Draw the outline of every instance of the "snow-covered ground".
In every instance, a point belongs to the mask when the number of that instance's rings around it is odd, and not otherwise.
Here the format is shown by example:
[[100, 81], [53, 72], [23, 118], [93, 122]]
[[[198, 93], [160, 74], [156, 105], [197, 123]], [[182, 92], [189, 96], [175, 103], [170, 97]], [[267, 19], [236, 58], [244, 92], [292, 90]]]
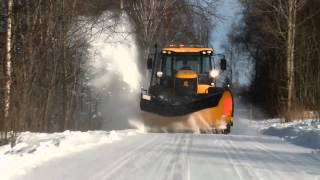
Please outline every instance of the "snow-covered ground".
[[254, 121], [254, 122], [257, 126], [261, 130], [262, 134], [280, 137], [290, 142], [298, 145], [315, 149], [320, 149], [320, 120], [305, 120], [295, 121], [287, 123], [281, 123], [281, 119], [269, 119], [271, 120], [259, 121]]
[[[160, 134], [146, 133], [136, 130], [114, 131], [108, 132], [104, 131], [74, 132], [69, 131], [51, 134], [26, 132], [21, 134], [18, 138], [16, 146], [12, 148], [8, 145], [0, 147], [0, 180], [13, 179], [69, 179], [144, 179], [148, 180], [153, 179], [258, 179], [320, 179], [320, 153], [316, 150], [317, 140], [315, 134], [319, 135], [319, 122], [309, 120], [284, 124], [280, 124], [278, 120], [254, 121], [243, 118], [237, 118], [231, 134], [227, 135], [193, 134]], [[295, 145], [287, 142], [293, 139], [300, 139], [312, 132], [313, 136], [307, 135], [310, 139], [301, 145], [312, 144], [313, 149]], [[273, 135], [268, 136], [263, 134]]]
[[33, 180], [52, 179], [57, 180], [66, 179], [70, 180], [105, 179], [138, 179], [154, 180], [171, 179], [175, 180], [184, 179], [221, 179], [226, 180], [240, 179], [244, 180], [253, 179], [305, 179], [320, 180], [320, 153], [319, 146], [320, 122], [314, 120], [298, 121], [287, 123], [280, 123], [280, 119], [258, 120], [251, 120], [248, 105], [244, 104], [237, 99], [234, 126], [230, 135], [195, 134], [168, 134], [164, 133], [160, 134], [147, 133], [143, 132], [143, 125], [139, 121], [132, 123], [138, 130], [76, 132], [70, 131], [50, 134], [25, 132], [19, 135], [16, 146], [12, 148], [8, 145], [0, 147], [0, 180], [14, 179]]
[[111, 143], [122, 140], [124, 138], [134, 135], [138, 133], [136, 130], [126, 130], [124, 131], [113, 131], [109, 132], [101, 131], [80, 132], [76, 131], [66, 131], [62, 133], [54, 133], [50, 134], [44, 133], [36, 133], [24, 132], [19, 135], [16, 141], [16, 145], [11, 148], [10, 145], [0, 146], [0, 180], [13, 179], [16, 177], [23, 177], [25, 173], [51, 161], [55, 159], [63, 158], [72, 155], [95, 148], [97, 148], [102, 145]]

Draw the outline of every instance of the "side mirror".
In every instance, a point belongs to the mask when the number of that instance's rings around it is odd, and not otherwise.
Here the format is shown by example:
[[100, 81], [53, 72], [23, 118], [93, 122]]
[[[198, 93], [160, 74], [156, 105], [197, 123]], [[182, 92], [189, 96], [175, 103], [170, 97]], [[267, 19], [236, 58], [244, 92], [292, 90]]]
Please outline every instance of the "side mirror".
[[157, 72], [156, 76], [157, 74], [157, 77], [161, 78], [163, 76], [163, 72], [159, 71], [160, 72]]
[[226, 59], [222, 58], [220, 61], [220, 68], [222, 71], [226, 70], [227, 66], [227, 62]]
[[147, 69], [149, 70], [153, 68], [153, 59], [152, 58], [148, 58], [147, 61]]

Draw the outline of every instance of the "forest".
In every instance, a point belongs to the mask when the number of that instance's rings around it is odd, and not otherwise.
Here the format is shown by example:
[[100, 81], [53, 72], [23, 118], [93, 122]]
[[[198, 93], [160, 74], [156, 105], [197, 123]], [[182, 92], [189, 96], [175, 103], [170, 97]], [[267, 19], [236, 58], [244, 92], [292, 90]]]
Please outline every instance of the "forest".
[[231, 48], [238, 55], [246, 56], [254, 61], [255, 70], [249, 93], [254, 102], [262, 106], [265, 111], [272, 117], [283, 117], [287, 121], [294, 119], [301, 119], [311, 117], [319, 117], [320, 105], [320, 35], [320, 2], [315, 0], [242, 0], [243, 10], [243, 20], [233, 25], [234, 27], [230, 33], [229, 40]]
[[[8, 131], [13, 133], [22, 131], [51, 132], [70, 130], [83, 130], [98, 129], [94, 116], [97, 112], [97, 104], [99, 100], [87, 85], [85, 62], [87, 59], [89, 42], [92, 34], [86, 34], [82, 27], [94, 26], [104, 11], [113, 12], [110, 18], [115, 24], [124, 12], [130, 19], [134, 28], [132, 32], [136, 37], [140, 51], [140, 68], [144, 68], [148, 54], [152, 52], [155, 42], [160, 46], [172, 42], [195, 43], [209, 45], [210, 34], [214, 29], [216, 20], [224, 20], [215, 12], [219, 7], [219, 0], [132, 0], [128, 1], [110, 0], [63, 0], [59, 1], [47, 0], [1, 0], [0, 10], [0, 80], [1, 84], [0, 93], [0, 139], [7, 139]], [[229, 39], [225, 54], [229, 57], [244, 57], [254, 63], [254, 71], [250, 88], [248, 93], [253, 102], [262, 107], [271, 117], [283, 117], [287, 121], [294, 119], [319, 115], [320, 107], [320, 2], [316, 0], [239, 0], [243, 8], [241, 14], [242, 20], [235, 22], [229, 34]], [[115, 25], [106, 24], [106, 29], [112, 29]]]
[[105, 31], [112, 32], [122, 14], [126, 14], [132, 23], [133, 29], [131, 33], [135, 35], [139, 46], [141, 63], [144, 67], [148, 54], [152, 51], [155, 44], [162, 46], [170, 42], [176, 42], [208, 44], [209, 34], [212, 24], [211, 20], [216, 18], [215, 9], [218, 2], [209, 0], [201, 1], [175, 0], [136, 0], [130, 1], [108, 0], [63, 0], [59, 1], [25, 0], [2, 0], [0, 6], [0, 49], [1, 59], [0, 80], [1, 84], [0, 93], [0, 127], [1, 139], [7, 139], [9, 131], [12, 137], [17, 132], [27, 131], [42, 132], [54, 132], [68, 130], [82, 130], [99, 129], [96, 120], [98, 98], [87, 85], [86, 70], [85, 63], [88, 57], [88, 48], [92, 34], [85, 31], [95, 27], [103, 13], [107, 11], [113, 14], [102, 20], [107, 22], [111, 20], [113, 24], [106, 23], [100, 33]]

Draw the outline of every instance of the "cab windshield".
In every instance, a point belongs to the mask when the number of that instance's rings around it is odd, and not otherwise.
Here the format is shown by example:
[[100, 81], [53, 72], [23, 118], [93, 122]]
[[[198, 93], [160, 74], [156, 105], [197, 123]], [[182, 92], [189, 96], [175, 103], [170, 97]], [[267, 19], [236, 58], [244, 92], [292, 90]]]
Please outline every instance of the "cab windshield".
[[180, 70], [192, 70], [196, 72], [198, 74], [208, 74], [211, 68], [211, 59], [209, 55], [193, 54], [171, 54], [173, 55], [166, 54], [168, 55], [163, 55], [163, 59], [162, 70], [165, 76], [170, 76], [174, 75]]

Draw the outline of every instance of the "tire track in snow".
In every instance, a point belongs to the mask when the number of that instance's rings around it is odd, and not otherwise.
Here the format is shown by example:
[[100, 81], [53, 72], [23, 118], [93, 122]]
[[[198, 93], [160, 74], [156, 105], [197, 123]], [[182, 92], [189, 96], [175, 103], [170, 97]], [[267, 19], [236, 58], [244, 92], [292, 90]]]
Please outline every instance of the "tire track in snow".
[[[229, 141], [229, 142], [233, 148], [237, 149], [238, 147], [240, 153], [244, 159], [248, 160], [252, 162], [256, 162], [255, 165], [259, 165], [262, 167], [269, 167], [270, 169], [270, 170], [275, 168], [271, 166], [265, 166], [267, 165], [265, 162], [260, 164], [256, 163], [258, 162], [243, 150], [243, 149], [247, 149], [253, 152], [257, 151], [258, 148], [256, 146], [259, 141], [257, 139], [258, 137], [251, 136], [250, 139], [251, 137], [254, 141], [255, 142], [245, 143], [241, 143], [241, 145], [237, 146], [233, 143], [237, 141], [235, 137], [233, 135]], [[252, 163], [247, 163], [247, 168], [246, 168], [251, 175], [255, 175], [253, 176], [253, 180], [257, 178], [262, 180], [266, 178], [269, 179], [285, 179], [285, 177], [283, 178], [278, 178], [283, 176], [280, 175], [282, 174], [277, 173], [276, 172], [277, 176], [274, 175], [275, 172], [274, 171], [270, 171], [266, 173], [270, 176], [270, 172], [272, 173], [271, 176], [271, 177], [263, 175], [265, 174], [256, 168], [259, 168], [257, 167], [252, 166]], [[268, 159], [268, 156], [266, 155], [262, 155], [267, 157], [264, 158]]]
[[[170, 153], [166, 154], [166, 161], [163, 161], [165, 166], [164, 172], [165, 172], [162, 177], [162, 178], [159, 179], [163, 180], [167, 180], [171, 174], [173, 168], [172, 163], [176, 157], [174, 156], [177, 144], [179, 144], [180, 140], [181, 139], [180, 134], [178, 134], [174, 136], [174, 140], [172, 146], [170, 148]], [[174, 148], [174, 149], [172, 148], [173, 146]], [[171, 151], [172, 149], [172, 153]], [[171, 173], [168, 173], [169, 172]]]
[[222, 148], [224, 152], [225, 153], [227, 158], [231, 165], [234, 170], [235, 174], [237, 175], [238, 179], [242, 180], [246, 180], [248, 178], [244, 178], [242, 174], [236, 164], [233, 157], [231, 156], [229, 152], [232, 152], [226, 147], [228, 147], [227, 143], [224, 141], [222, 141], [223, 148]]
[[132, 159], [137, 152], [141, 149], [147, 146], [153, 142], [155, 142], [159, 137], [160, 136], [155, 136], [150, 140], [133, 149], [127, 153], [126, 153], [120, 158], [116, 161], [112, 163], [112, 165], [108, 166], [112, 168], [111, 169], [107, 169], [99, 173], [91, 178], [89, 179], [95, 180], [106, 179], [116, 172], [125, 164]]
[[[145, 146], [138, 149], [134, 155], [129, 158], [119, 165], [115, 171], [107, 174], [108, 169], [103, 171], [107, 171], [97, 179], [128, 179], [128, 174], [130, 174], [130, 179], [135, 179], [135, 177], [143, 174], [143, 177], [150, 177], [148, 179], [164, 179], [159, 177], [158, 173], [161, 172], [160, 174], [166, 174], [166, 170], [163, 170], [163, 165], [168, 165], [169, 160], [167, 161], [165, 160], [169, 158], [172, 159], [172, 156], [166, 150], [167, 146], [171, 147], [172, 145], [176, 145], [180, 138], [178, 136], [174, 136], [174, 138], [169, 138], [173, 136], [166, 134], [154, 134], [159, 138], [149, 143]], [[168, 143], [167, 145], [163, 144], [164, 142]], [[146, 171], [142, 169], [149, 169]], [[143, 172], [140, 171], [143, 170]]]
[[189, 180], [191, 175], [190, 172], [190, 162], [189, 157], [190, 149], [192, 146], [191, 142], [192, 144], [193, 135], [191, 134], [187, 134], [183, 142], [183, 146], [182, 151], [180, 163], [182, 164], [182, 172], [183, 172], [182, 176], [183, 178], [181, 179], [187, 179]]
[[[170, 151], [171, 148], [176, 144], [177, 144], [178, 137], [176, 135], [173, 139], [171, 135], [166, 134], [166, 138], [170, 140], [171, 141], [164, 141], [169, 143], [166, 146], [162, 145], [160, 149], [162, 150], [158, 153], [159, 152], [156, 152], [159, 158], [159, 161], [155, 163], [158, 165], [153, 168], [153, 173], [149, 173], [149, 178], [146, 179], [155, 179], [164, 180], [167, 173], [168, 163], [172, 158]], [[158, 176], [156, 177], [155, 178], [155, 173]], [[159, 173], [160, 172], [162, 173]]]
[[[126, 163], [121, 167], [121, 170], [117, 171], [117, 174], [114, 174], [110, 176], [109, 175], [110, 179], [129, 179], [123, 174], [130, 174], [131, 178], [135, 179], [134, 177], [144, 174], [144, 176], [153, 175], [154, 176], [149, 179], [155, 179], [154, 175], [157, 174], [155, 167], [156, 164], [157, 166], [163, 154], [163, 151], [160, 151], [163, 145], [163, 142], [166, 142], [167, 136], [166, 134], [158, 134], [156, 135], [160, 137], [157, 140], [147, 145], [149, 146], [140, 151]], [[147, 169], [148, 169], [147, 173], [145, 173], [146, 168]]]
[[162, 178], [159, 179], [164, 180], [175, 180], [190, 179], [191, 172], [190, 169], [189, 155], [189, 151], [192, 146], [192, 141], [193, 135], [191, 134], [175, 134], [175, 140], [173, 144], [170, 152], [163, 156], [167, 159], [161, 162], [164, 162], [166, 167], [165, 168]]
[[[170, 153], [167, 152], [167, 148], [174, 144], [176, 138], [172, 138], [167, 134], [156, 134], [160, 136], [161, 137], [156, 141], [148, 145], [147, 151], [141, 152], [140, 150], [140, 155], [133, 158], [127, 163], [130, 164], [136, 164], [137, 166], [133, 168], [131, 166], [131, 169], [126, 169], [126, 165], [124, 165], [122, 171], [125, 171], [126, 174], [130, 174], [132, 179], [135, 176], [143, 174], [144, 179], [153, 179], [151, 180], [159, 179], [159, 173], [163, 174], [167, 172], [164, 170], [162, 165], [167, 162], [166, 159], [169, 155]], [[118, 174], [112, 177], [111, 175], [111, 179], [127, 179], [129, 178], [123, 175], [124, 173], [119, 172]], [[143, 169], [143, 172], [141, 172], [141, 169]]]
[[191, 149], [193, 146], [193, 139], [194, 137], [192, 133], [190, 136], [190, 138], [187, 148], [187, 180], [191, 180], [191, 176], [190, 165], [190, 153]]
[[[231, 137], [230, 139], [226, 140], [228, 145], [228, 146], [233, 153], [230, 154], [236, 154], [239, 156], [233, 156], [237, 161], [239, 166], [240, 164], [241, 166], [241, 170], [245, 171], [245, 172], [249, 178], [245, 178], [248, 179], [256, 179], [263, 180], [263, 178], [261, 178], [261, 175], [257, 174], [258, 173], [254, 171], [254, 167], [248, 163], [247, 162], [245, 166], [244, 163], [244, 162], [238, 159], [241, 158], [252, 161], [253, 160], [248, 157], [243, 150], [239, 149], [240, 148], [236, 146], [233, 141]], [[242, 148], [241, 145], [240, 147]]]
[[[182, 165], [180, 161], [181, 161], [182, 152], [183, 148], [183, 145], [185, 141], [185, 134], [175, 134], [177, 135], [174, 135], [178, 137], [175, 146], [174, 152], [172, 152], [173, 155], [170, 160], [167, 168], [167, 172], [168, 172], [163, 179], [166, 180], [172, 179], [174, 180], [178, 180], [183, 179], [182, 176], [181, 172], [182, 170]], [[180, 172], [180, 174], [177, 174], [177, 172]]]
[[[284, 163], [288, 169], [292, 169], [296, 172], [300, 174], [301, 173], [304, 175], [301, 177], [306, 177], [309, 175], [304, 171], [303, 171], [299, 168], [296, 166], [297, 162], [288, 160], [289, 159], [280, 156], [275, 153], [272, 152], [267, 146], [262, 144], [263, 143], [259, 143], [255, 144], [255, 146], [262, 151], [268, 154], [279, 161]], [[305, 163], [305, 161], [300, 161], [300, 163]], [[286, 178], [283, 175], [281, 176], [284, 178]]]

